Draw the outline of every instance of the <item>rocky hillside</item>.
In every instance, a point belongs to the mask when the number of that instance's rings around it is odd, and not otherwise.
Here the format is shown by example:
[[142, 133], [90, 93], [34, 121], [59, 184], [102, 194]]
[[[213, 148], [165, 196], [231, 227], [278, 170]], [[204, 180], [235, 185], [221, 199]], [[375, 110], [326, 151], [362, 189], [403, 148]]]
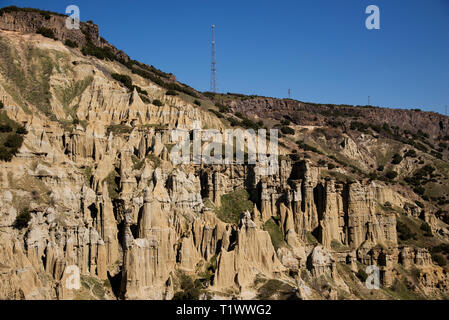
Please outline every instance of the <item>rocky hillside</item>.
[[[434, 113], [367, 107], [316, 105], [294, 101], [229, 94], [225, 95], [201, 93], [177, 81], [174, 76], [133, 60], [100, 37], [94, 23], [83, 23], [80, 30], [67, 30], [63, 28], [64, 16], [32, 9], [5, 8], [0, 10], [0, 258], [0, 299], [429, 299], [449, 298], [449, 213], [448, 118]], [[191, 131], [196, 128], [199, 120], [203, 129], [250, 128], [280, 128], [280, 169], [276, 175], [261, 176], [258, 165], [174, 165], [168, 156], [173, 144], [169, 134], [176, 128]], [[366, 285], [366, 266], [376, 265], [380, 271], [380, 289], [369, 289]], [[81, 272], [81, 288], [66, 286], [75, 265]]]

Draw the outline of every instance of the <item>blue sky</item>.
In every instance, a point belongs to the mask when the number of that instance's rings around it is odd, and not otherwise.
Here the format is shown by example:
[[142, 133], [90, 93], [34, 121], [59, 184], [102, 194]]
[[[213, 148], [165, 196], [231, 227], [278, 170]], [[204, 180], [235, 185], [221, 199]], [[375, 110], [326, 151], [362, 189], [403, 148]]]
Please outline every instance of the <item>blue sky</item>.
[[[449, 104], [449, 0], [310, 0], [306, 1], [296, 0], [227, 0], [117, 1], [93, 0], [87, 1], [42, 0], [38, 1], [0, 1], [1, 6], [12, 5], [45, 9], [64, 13], [67, 5], [74, 4], [80, 7], [82, 21], [92, 20], [99, 25], [102, 36], [135, 59], [175, 74], [179, 80], [201, 91], [209, 90], [211, 54], [210, 41], [210, 24], [216, 24], [218, 88], [220, 92], [234, 92], [286, 98], [290, 87], [293, 98], [304, 101], [341, 104], [365, 105], [370, 95], [372, 104], [385, 107], [418, 108], [444, 113], [444, 106]], [[365, 29], [366, 7], [373, 4], [380, 8], [381, 30]]]

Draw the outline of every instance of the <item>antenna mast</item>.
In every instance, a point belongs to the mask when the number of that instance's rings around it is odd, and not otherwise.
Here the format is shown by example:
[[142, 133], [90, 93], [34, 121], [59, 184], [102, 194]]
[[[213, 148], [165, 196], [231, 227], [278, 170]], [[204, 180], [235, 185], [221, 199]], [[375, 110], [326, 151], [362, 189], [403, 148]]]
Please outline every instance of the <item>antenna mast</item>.
[[215, 25], [212, 25], [212, 54], [211, 73], [211, 84], [210, 82], [211, 90], [212, 92], [216, 93], [217, 91], [216, 66], [216, 58], [215, 39]]

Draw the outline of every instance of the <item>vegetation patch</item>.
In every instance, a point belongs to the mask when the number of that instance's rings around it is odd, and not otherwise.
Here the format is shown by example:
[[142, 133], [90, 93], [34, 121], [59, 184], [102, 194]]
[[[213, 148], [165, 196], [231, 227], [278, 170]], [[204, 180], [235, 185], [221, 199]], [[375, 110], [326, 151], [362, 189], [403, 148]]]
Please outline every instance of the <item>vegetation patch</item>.
[[120, 190], [119, 189], [120, 176], [117, 171], [118, 170], [114, 170], [109, 173], [109, 175], [103, 180], [103, 184], [105, 182], [107, 183], [109, 196], [112, 199], [118, 199]]
[[279, 226], [276, 222], [272, 217], [264, 224], [263, 229], [269, 233], [271, 238], [272, 243], [276, 251], [280, 248], [282, 247], [286, 247], [287, 243], [285, 242], [283, 234]]
[[130, 134], [133, 128], [127, 125], [121, 124], [115, 124], [117, 125], [112, 125], [108, 126], [107, 130], [107, 134], [108, 136], [111, 132], [115, 135], [124, 134]]
[[13, 227], [20, 230], [27, 227], [31, 219], [31, 215], [28, 208], [23, 208], [17, 216], [14, 222]]
[[248, 192], [242, 188], [238, 188], [234, 192], [227, 194], [221, 196], [221, 207], [216, 209], [216, 213], [218, 218], [225, 222], [234, 224], [239, 225], [241, 214], [246, 211], [252, 211], [254, 204], [249, 200], [250, 196]]
[[198, 300], [202, 290], [202, 286], [201, 281], [198, 280], [194, 281], [190, 276], [183, 274], [182, 273], [180, 280], [180, 288], [181, 290], [175, 293], [173, 297], [173, 300]]
[[2, 111], [0, 113], [0, 161], [11, 161], [21, 147], [23, 143], [24, 139], [24, 135], [26, 135], [27, 131], [25, 128], [14, 121], [7, 116], [6, 112]]

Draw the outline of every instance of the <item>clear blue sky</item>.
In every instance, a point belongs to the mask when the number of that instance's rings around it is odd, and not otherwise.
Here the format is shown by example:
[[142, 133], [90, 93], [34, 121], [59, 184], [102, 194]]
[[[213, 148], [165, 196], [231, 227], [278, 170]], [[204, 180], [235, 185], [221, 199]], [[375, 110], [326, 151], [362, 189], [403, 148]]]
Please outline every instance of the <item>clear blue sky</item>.
[[[41, 8], [64, 13], [67, 5], [76, 4], [81, 8], [81, 21], [92, 20], [100, 26], [101, 35], [135, 59], [175, 74], [179, 80], [201, 91], [209, 90], [211, 53], [210, 42], [210, 24], [216, 24], [218, 87], [220, 92], [234, 92], [286, 98], [289, 87], [293, 98], [312, 102], [365, 105], [370, 94], [372, 104], [387, 107], [418, 108], [444, 113], [444, 106], [449, 103], [449, 0], [310, 0], [306, 1], [298, 0], [205, 0], [139, 1], [73, 0], [25, 1], [0, 1], [1, 6], [11, 5]], [[370, 31], [365, 28], [365, 8], [372, 3], [380, 7], [381, 14], [381, 30]]]

